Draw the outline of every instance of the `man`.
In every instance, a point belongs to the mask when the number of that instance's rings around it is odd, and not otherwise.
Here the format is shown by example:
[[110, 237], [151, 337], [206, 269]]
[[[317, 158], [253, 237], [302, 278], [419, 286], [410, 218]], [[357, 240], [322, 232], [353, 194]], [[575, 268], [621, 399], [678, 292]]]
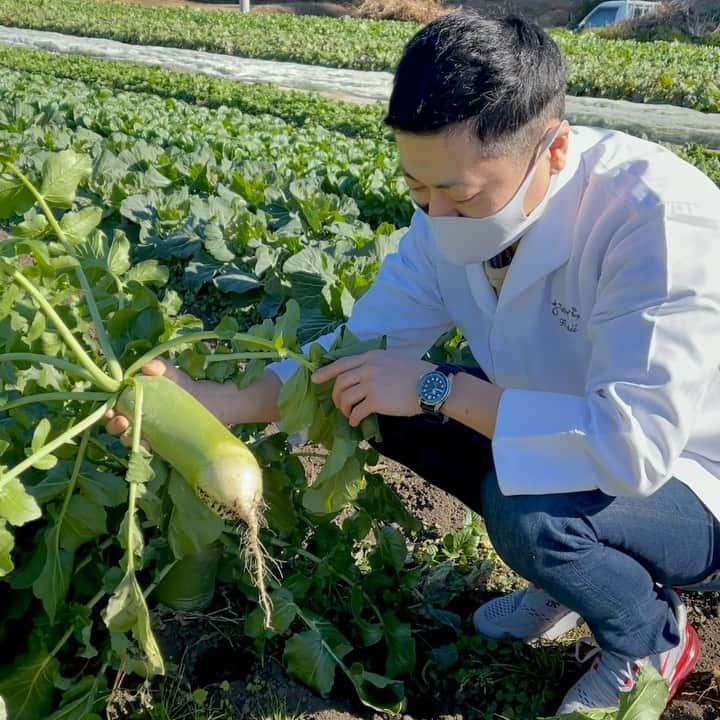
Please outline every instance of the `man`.
[[[591, 668], [567, 694], [558, 712], [619, 705], [619, 694], [630, 690], [643, 666], [652, 664], [676, 691], [696, 664], [700, 643], [672, 586], [708, 587], [720, 566], [720, 281], [720, 192], [707, 177], [660, 146], [619, 133], [582, 127], [571, 129], [564, 120], [565, 68], [558, 47], [538, 26], [515, 17], [493, 20], [463, 10], [432, 22], [411, 40], [398, 67], [386, 122], [395, 129], [401, 164], [417, 209], [397, 253], [387, 258], [373, 286], [357, 304], [347, 325], [360, 338], [387, 335], [389, 349], [340, 360], [314, 374], [317, 382], [335, 379], [333, 398], [354, 425], [378, 412], [383, 439], [379, 449], [451, 492], [484, 516], [490, 539], [507, 564], [532, 583], [527, 589], [481, 606], [473, 617], [477, 631], [493, 637], [557, 637], [583, 617], [599, 645]], [[277, 419], [277, 397], [295, 365], [285, 360], [247, 389], [193, 382], [173, 368], [167, 370], [228, 424]], [[438, 336], [453, 326], [461, 328], [482, 370], [432, 365], [419, 359]], [[107, 425], [112, 432], [124, 431], [128, 421], [120, 416]], [[158, 361], [145, 372], [166, 371]]]

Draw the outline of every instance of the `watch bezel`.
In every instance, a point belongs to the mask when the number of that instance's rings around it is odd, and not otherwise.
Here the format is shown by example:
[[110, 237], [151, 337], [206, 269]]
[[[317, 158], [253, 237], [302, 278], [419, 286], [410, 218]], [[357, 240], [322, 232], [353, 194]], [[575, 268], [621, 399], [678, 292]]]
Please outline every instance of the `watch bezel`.
[[[435, 368], [422, 375], [418, 382], [418, 393], [419, 405], [423, 412], [436, 416], [440, 415], [441, 408], [446, 401], [450, 394], [452, 389], [452, 377], [450, 373], [444, 371], [440, 368]], [[430, 401], [423, 396], [423, 384], [432, 376], [438, 376], [442, 377], [445, 383], [445, 389], [441, 398], [436, 401]]]

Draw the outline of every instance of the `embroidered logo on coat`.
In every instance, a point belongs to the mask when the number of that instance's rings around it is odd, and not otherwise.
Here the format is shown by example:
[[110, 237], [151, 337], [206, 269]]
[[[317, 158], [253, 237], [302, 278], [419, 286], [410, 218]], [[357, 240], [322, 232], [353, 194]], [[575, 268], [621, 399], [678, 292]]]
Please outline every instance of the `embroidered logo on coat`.
[[556, 300], [552, 301], [552, 315], [559, 318], [560, 326], [569, 332], [574, 333], [578, 331], [578, 320], [581, 318], [575, 306], [566, 307], [564, 304]]

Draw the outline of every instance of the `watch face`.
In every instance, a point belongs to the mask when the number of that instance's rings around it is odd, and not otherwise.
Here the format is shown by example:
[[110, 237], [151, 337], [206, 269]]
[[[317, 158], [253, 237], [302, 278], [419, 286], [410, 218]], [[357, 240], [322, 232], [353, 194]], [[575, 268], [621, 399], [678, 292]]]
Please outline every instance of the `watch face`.
[[433, 371], [424, 376], [420, 382], [419, 389], [419, 393], [425, 403], [432, 404], [437, 403], [444, 399], [448, 388], [448, 378], [442, 373], [437, 371]]

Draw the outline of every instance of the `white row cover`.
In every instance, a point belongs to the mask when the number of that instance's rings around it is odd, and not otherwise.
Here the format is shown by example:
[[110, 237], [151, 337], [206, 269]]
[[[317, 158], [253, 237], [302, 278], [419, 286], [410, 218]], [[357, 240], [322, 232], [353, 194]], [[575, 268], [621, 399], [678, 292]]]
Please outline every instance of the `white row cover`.
[[[108, 59], [154, 65], [173, 70], [190, 71], [232, 80], [254, 83], [271, 83], [286, 88], [324, 93], [360, 103], [387, 102], [392, 88], [392, 74], [248, 58], [208, 52], [166, 47], [134, 45], [106, 39], [71, 36], [58, 33], [0, 26], [0, 43], [46, 50], [61, 53], [78, 54]], [[720, 114], [708, 114], [671, 105], [642, 104], [616, 100], [567, 96], [567, 118], [572, 124], [611, 128], [656, 141], [683, 144], [695, 141], [720, 150]]]

